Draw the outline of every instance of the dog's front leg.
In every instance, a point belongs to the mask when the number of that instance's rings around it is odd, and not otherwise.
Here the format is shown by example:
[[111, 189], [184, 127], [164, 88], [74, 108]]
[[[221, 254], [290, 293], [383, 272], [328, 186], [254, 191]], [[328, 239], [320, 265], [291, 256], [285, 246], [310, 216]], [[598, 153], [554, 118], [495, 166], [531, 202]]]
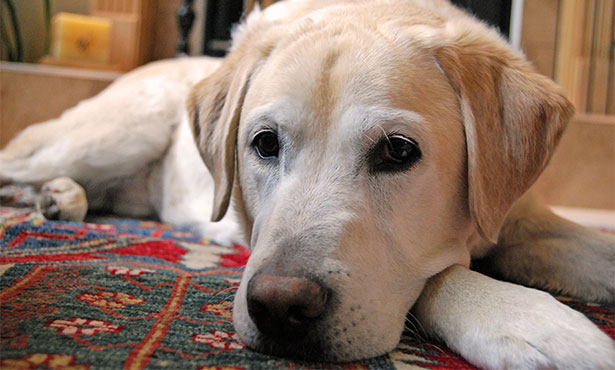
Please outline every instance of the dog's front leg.
[[544, 368], [590, 368], [603, 369], [615, 367], [615, 343], [583, 315], [558, 302], [551, 296], [544, 292], [496, 280], [456, 265], [431, 278], [413, 309], [415, 314], [427, 333], [442, 340], [452, 349], [474, 364], [488, 369], [519, 368], [527, 369]]

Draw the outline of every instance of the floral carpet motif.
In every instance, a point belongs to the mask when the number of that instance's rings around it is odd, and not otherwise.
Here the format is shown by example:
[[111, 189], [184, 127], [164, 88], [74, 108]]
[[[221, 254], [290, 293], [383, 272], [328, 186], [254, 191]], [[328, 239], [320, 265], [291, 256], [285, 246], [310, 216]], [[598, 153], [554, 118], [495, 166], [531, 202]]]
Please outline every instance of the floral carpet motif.
[[[404, 334], [398, 348], [390, 354], [373, 359], [343, 364], [322, 364], [294, 361], [265, 355], [246, 349], [235, 333], [232, 324], [232, 300], [249, 254], [242, 246], [224, 246], [191, 232], [155, 222], [102, 218], [90, 220], [86, 223], [53, 222], [44, 220], [32, 208], [31, 193], [27, 188], [5, 187], [0, 189], [0, 351], [0, 369], [133, 369], [156, 368], [183, 369], [261, 369], [284, 368], [367, 369], [419, 368], [434, 369], [469, 369], [473, 367], [440, 343], [425, 341], [408, 332]], [[561, 298], [563, 302], [585, 314], [611, 336], [615, 337], [614, 310], [602, 306]]]

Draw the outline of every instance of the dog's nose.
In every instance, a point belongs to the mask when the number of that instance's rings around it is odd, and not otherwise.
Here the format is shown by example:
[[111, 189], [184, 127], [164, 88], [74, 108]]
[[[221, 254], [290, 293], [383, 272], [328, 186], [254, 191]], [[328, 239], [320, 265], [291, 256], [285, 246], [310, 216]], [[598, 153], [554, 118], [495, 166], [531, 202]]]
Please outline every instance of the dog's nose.
[[259, 330], [264, 334], [276, 337], [296, 337], [305, 335], [312, 325], [325, 311], [328, 295], [327, 290], [316, 282], [306, 278], [260, 274], [253, 277], [248, 284], [247, 301], [249, 314]]

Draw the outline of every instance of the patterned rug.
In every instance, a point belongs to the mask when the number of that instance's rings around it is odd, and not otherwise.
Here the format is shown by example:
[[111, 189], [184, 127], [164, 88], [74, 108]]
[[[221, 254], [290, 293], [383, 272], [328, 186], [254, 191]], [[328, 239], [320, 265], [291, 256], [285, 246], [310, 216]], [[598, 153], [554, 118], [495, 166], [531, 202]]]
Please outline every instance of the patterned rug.
[[[398, 348], [390, 354], [373, 359], [343, 364], [329, 364], [300, 362], [264, 355], [247, 349], [237, 338], [231, 322], [233, 296], [249, 253], [242, 246], [223, 246], [189, 231], [150, 221], [120, 220], [109, 218], [92, 219], [85, 223], [52, 222], [43, 220], [32, 208], [33, 193], [27, 188], [7, 186], [0, 188], [0, 277], [0, 369], [110, 369], [121, 368], [132, 369], [155, 368], [182, 369], [270, 369], [274, 368], [367, 369], [419, 368], [436, 369], [469, 369], [474, 368], [440, 343], [426, 341], [408, 332], [404, 333]], [[585, 314], [611, 336], [615, 337], [614, 311], [605, 307], [559, 298], [564, 302]]]

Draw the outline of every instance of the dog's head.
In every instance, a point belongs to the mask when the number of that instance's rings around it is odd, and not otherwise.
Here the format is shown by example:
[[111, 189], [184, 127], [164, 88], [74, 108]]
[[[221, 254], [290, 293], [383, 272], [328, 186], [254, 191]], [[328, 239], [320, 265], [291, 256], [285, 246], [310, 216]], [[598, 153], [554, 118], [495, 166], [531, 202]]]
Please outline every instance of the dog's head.
[[372, 1], [350, 2], [317, 10], [319, 1], [290, 1], [252, 15], [240, 31], [233, 50], [219, 70], [195, 87], [189, 101], [195, 138], [216, 185], [213, 220], [222, 218], [233, 195], [252, 253], [234, 303], [234, 325], [246, 345], [267, 352], [314, 359], [347, 360], [387, 353], [397, 344], [409, 310], [429, 277], [453, 264], [469, 264], [472, 245], [479, 236], [494, 243], [508, 210], [535, 180], [545, 166], [573, 109], [552, 82], [539, 75], [494, 32], [445, 3], [418, 7], [415, 1]]

